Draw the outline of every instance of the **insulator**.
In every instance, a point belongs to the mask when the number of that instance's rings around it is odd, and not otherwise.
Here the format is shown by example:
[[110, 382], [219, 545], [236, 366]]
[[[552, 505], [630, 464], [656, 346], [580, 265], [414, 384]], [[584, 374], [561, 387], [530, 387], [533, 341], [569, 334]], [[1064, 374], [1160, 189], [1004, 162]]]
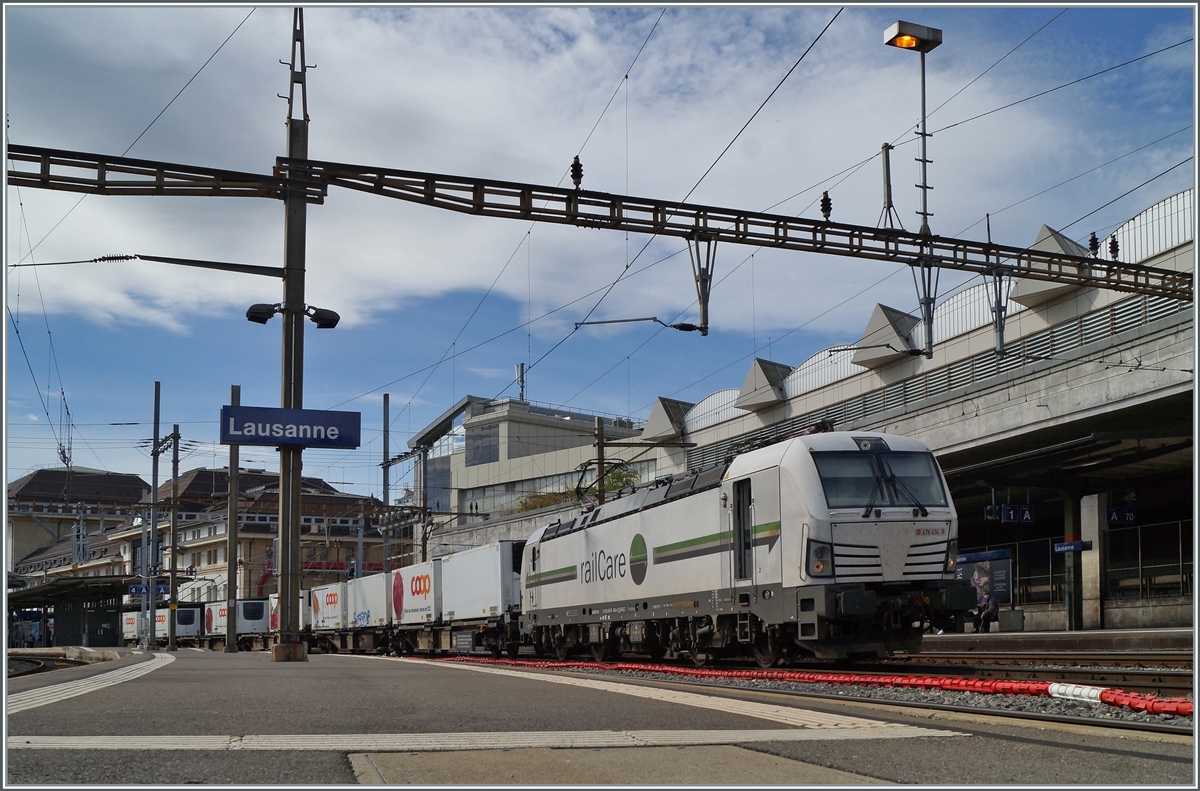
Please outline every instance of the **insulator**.
[[824, 191], [822, 195], [820, 203], [820, 210], [825, 220], [828, 221], [830, 217], [832, 208], [832, 202], [827, 191]]
[[583, 170], [579, 157], [575, 155], [571, 168], [571, 175], [575, 188], [578, 189], [581, 185]]
[[1109, 253], [1111, 260], [1116, 261], [1118, 260], [1119, 250], [1119, 245], [1115, 235], [1110, 237], [1109, 248]]
[[1098, 257], [1099, 246], [1099, 242], [1094, 231], [1090, 234], [1089, 245], [1089, 249], [1092, 256], [1094, 258]]

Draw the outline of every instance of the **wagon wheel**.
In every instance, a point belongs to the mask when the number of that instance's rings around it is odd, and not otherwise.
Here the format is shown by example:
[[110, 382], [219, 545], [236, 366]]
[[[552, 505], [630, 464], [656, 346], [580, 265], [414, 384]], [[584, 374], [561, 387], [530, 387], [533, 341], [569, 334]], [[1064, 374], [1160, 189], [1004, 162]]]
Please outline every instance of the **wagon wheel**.
[[539, 635], [533, 642], [533, 649], [536, 657], [540, 658], [544, 658], [548, 653]]
[[511, 642], [507, 644], [506, 650], [507, 656], [511, 659], [516, 659], [519, 657], [520, 649], [520, 642]]
[[489, 651], [492, 657], [496, 659], [501, 658], [504, 652], [504, 648], [500, 642], [497, 642], [489, 647]]
[[589, 651], [592, 658], [596, 663], [601, 663], [609, 658], [608, 642], [600, 642], [589, 644]]
[[770, 668], [778, 662], [781, 653], [772, 634], [765, 632], [759, 632], [753, 644], [753, 655], [756, 663], [763, 668]]

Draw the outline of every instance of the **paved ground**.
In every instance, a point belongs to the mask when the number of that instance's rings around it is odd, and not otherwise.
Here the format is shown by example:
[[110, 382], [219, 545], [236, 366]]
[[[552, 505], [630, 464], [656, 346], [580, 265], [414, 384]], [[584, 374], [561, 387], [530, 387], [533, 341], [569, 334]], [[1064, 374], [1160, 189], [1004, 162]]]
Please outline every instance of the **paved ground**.
[[1119, 736], [1101, 729], [1027, 726], [996, 719], [920, 715], [841, 702], [819, 703], [747, 692], [725, 695], [678, 686], [647, 685], [576, 675], [344, 655], [314, 655], [305, 663], [271, 663], [266, 652], [229, 654], [183, 650], [171, 655], [143, 655], [101, 665], [15, 679], [8, 691], [8, 784], [317, 784], [394, 783], [513, 784], [620, 783], [749, 785], [893, 782], [925, 784], [1193, 784], [1192, 743], [1179, 737]]

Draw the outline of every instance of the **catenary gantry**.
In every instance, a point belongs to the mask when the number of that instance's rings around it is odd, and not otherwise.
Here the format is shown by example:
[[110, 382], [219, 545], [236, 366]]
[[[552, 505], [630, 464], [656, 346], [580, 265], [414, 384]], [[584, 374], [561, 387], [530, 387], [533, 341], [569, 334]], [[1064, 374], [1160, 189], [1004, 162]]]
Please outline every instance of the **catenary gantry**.
[[9, 145], [9, 185], [109, 195], [249, 196], [282, 199], [297, 191], [310, 203], [322, 203], [331, 185], [475, 215], [632, 232], [944, 268], [994, 276], [1010, 276], [1192, 301], [1193, 273], [1061, 253], [882, 228], [575, 189], [330, 162], [278, 158], [273, 175], [264, 175], [37, 147]]

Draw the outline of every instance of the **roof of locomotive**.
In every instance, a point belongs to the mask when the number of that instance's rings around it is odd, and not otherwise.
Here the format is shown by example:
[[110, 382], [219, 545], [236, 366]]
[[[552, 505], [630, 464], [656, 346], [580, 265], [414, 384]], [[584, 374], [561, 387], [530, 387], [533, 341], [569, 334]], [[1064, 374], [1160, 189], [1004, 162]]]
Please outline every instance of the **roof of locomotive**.
[[918, 440], [893, 434], [865, 431], [857, 432], [823, 432], [799, 436], [740, 454], [729, 463], [681, 474], [661, 476], [653, 481], [622, 492], [604, 505], [590, 511], [582, 516], [537, 528], [527, 539], [527, 543], [532, 544], [585, 529], [597, 524], [719, 486], [721, 481], [780, 465], [793, 448], [818, 451], [859, 450], [863, 439], [883, 440], [889, 450], [927, 452], [927, 446]]

